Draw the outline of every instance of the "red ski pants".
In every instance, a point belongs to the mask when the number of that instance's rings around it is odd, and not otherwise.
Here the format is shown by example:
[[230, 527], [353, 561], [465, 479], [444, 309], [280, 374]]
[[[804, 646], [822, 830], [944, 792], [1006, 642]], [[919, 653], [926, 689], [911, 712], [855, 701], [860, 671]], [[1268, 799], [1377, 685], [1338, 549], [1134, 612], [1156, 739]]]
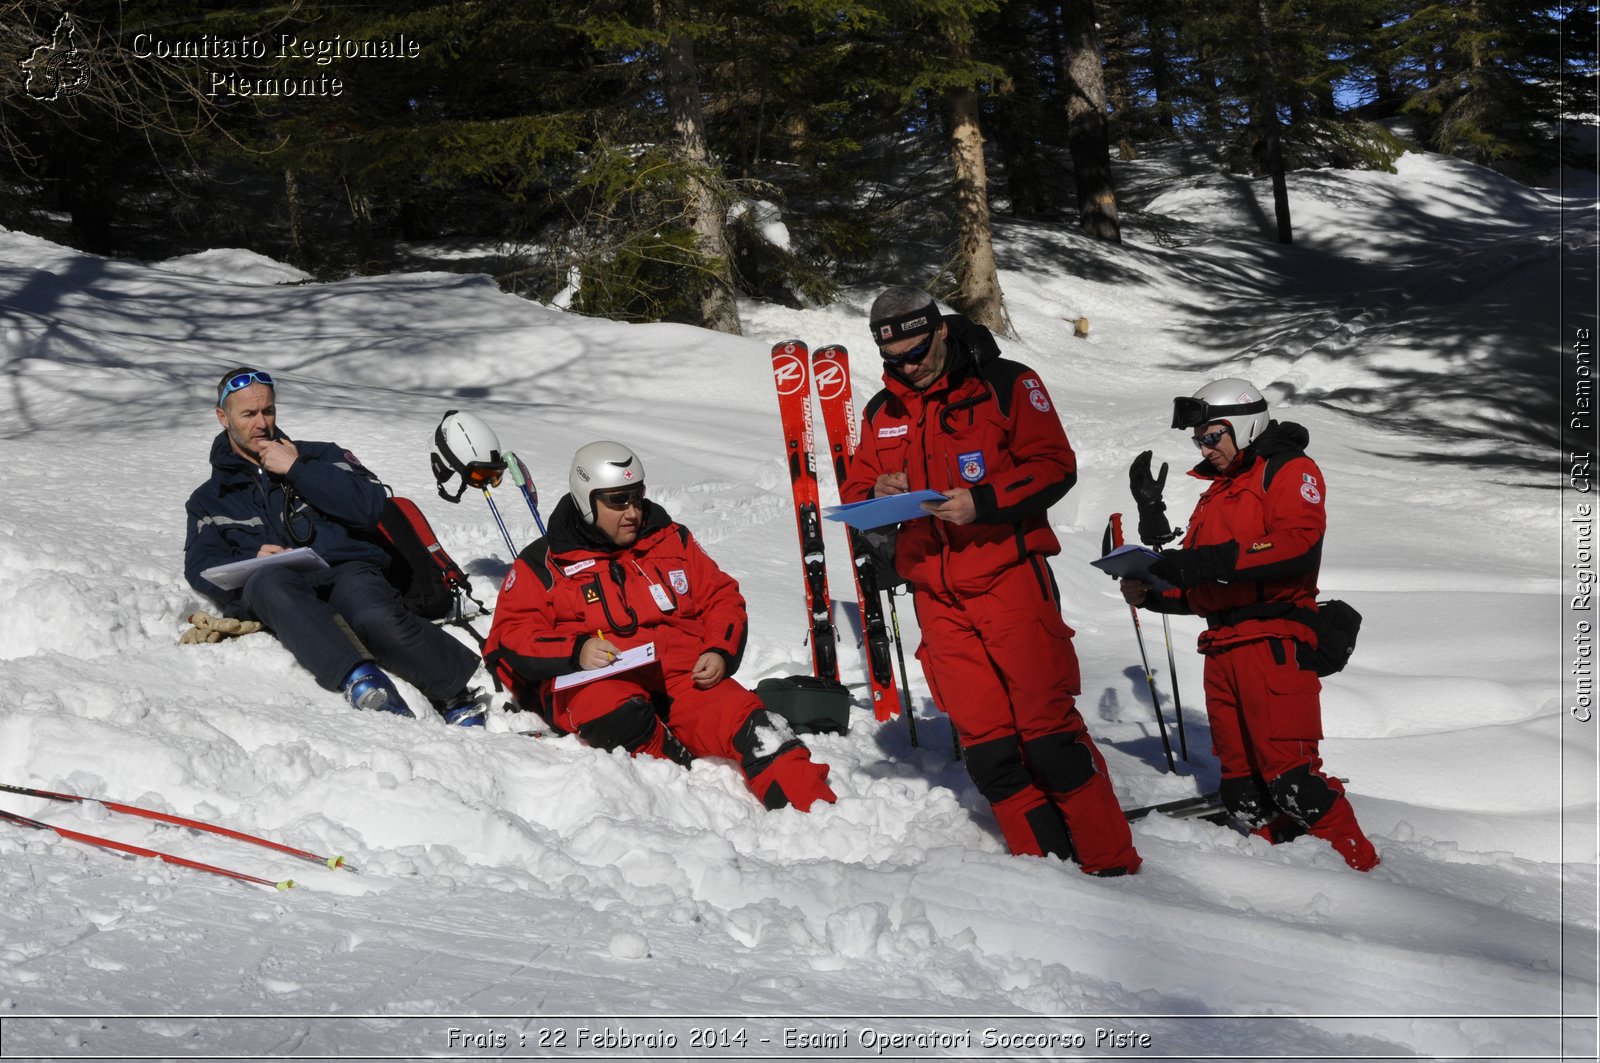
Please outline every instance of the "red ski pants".
[[[729, 678], [708, 689], [699, 689], [686, 674], [676, 682], [668, 681], [666, 689], [671, 698], [670, 723], [672, 732], [695, 757], [710, 756], [738, 759], [740, 755], [731, 742], [752, 712], [764, 708], [756, 695]], [[565, 731], [580, 732], [588, 724], [608, 714], [632, 697], [650, 698], [652, 687], [636, 679], [623, 675], [556, 692], [554, 722]]]
[[1320, 764], [1318, 741], [1322, 736], [1320, 705], [1320, 680], [1314, 671], [1301, 669], [1296, 662], [1294, 641], [1286, 639], [1267, 639], [1234, 646], [1205, 658], [1204, 685], [1214, 753], [1219, 759], [1223, 777], [1254, 774], [1269, 781], [1307, 763]]
[[1363, 833], [1339, 779], [1323, 772], [1318, 742], [1322, 736], [1320, 705], [1321, 681], [1314, 671], [1298, 667], [1295, 641], [1273, 638], [1236, 645], [1206, 657], [1204, 679], [1214, 750], [1221, 764], [1223, 801], [1237, 817], [1271, 840], [1295, 834], [1281, 830], [1288, 821], [1331, 843], [1351, 867], [1366, 872], [1379, 862], [1373, 846]]
[[807, 812], [815, 801], [833, 802], [836, 796], [826, 784], [829, 766], [811, 761], [809, 752], [782, 721], [773, 718], [758, 697], [733, 679], [724, 679], [706, 690], [695, 686], [688, 673], [666, 680], [666, 692], [670, 697], [670, 726], [659, 719], [652, 707], [642, 707], [659, 687], [659, 673], [642, 672], [636, 677], [630, 675], [596, 681], [556, 693], [553, 717], [558, 726], [595, 744], [686, 762], [683, 751], [695, 757], [719, 757], [737, 761], [752, 791], [770, 808], [790, 805]]
[[914, 598], [922, 634], [918, 655], [937, 706], [950, 716], [967, 751], [967, 768], [979, 790], [990, 802], [1011, 853], [1075, 857], [1087, 873], [1133, 872], [1140, 863], [1103, 759], [1074, 704], [1081, 680], [1070, 628], [1063, 621], [1043, 560], [1009, 569], [988, 592], [954, 600], [918, 591]]

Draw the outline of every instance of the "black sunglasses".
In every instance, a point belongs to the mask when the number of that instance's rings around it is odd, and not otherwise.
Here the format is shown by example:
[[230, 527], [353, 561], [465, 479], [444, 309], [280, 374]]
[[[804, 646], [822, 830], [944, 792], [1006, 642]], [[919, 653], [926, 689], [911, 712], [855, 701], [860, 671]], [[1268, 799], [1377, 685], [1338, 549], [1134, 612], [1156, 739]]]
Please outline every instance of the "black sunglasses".
[[880, 348], [880, 354], [885, 364], [894, 367], [920, 364], [929, 355], [934, 337], [934, 333], [929, 333], [920, 344], [908, 350], [895, 354], [886, 351]]
[[645, 486], [640, 486], [617, 491], [602, 493], [598, 492], [594, 494], [594, 501], [614, 511], [625, 511], [631, 506], [637, 505], [642, 508], [645, 495]]
[[1223, 438], [1231, 433], [1228, 429], [1219, 429], [1202, 435], [1191, 437], [1191, 440], [1197, 448], [1208, 448], [1215, 449]]

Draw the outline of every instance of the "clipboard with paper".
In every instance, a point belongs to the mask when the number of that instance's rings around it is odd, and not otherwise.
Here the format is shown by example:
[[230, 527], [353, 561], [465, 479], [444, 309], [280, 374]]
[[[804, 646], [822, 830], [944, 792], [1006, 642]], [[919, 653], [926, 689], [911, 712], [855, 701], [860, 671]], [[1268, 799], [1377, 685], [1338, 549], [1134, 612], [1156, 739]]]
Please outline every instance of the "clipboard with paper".
[[223, 590], [232, 590], [242, 587], [253, 573], [264, 568], [283, 566], [293, 570], [311, 572], [328, 568], [327, 563], [311, 547], [301, 547], [270, 554], [253, 557], [208, 568], [201, 571], [199, 576]]
[[562, 675], [556, 678], [553, 685], [554, 690], [560, 691], [576, 687], [631, 671], [657, 665], [656, 650], [654, 642], [650, 642], [621, 651], [614, 662], [602, 668], [582, 670]]
[[1128, 544], [1112, 550], [1100, 558], [1091, 560], [1090, 564], [1118, 578], [1129, 578], [1149, 583], [1157, 591], [1173, 590], [1173, 585], [1151, 574], [1149, 570], [1150, 565], [1160, 559], [1160, 554], [1146, 547], [1134, 544]]

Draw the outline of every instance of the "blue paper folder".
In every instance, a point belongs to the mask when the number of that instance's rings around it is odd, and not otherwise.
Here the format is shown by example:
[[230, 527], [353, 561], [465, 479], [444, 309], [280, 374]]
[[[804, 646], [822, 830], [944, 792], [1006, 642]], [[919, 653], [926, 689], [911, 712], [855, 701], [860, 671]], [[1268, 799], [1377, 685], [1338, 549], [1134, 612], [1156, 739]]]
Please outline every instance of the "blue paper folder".
[[921, 507], [922, 502], [942, 502], [947, 498], [935, 491], [924, 490], [894, 495], [888, 495], [861, 502], [851, 503], [825, 508], [826, 519], [845, 522], [849, 527], [864, 530], [929, 516]]

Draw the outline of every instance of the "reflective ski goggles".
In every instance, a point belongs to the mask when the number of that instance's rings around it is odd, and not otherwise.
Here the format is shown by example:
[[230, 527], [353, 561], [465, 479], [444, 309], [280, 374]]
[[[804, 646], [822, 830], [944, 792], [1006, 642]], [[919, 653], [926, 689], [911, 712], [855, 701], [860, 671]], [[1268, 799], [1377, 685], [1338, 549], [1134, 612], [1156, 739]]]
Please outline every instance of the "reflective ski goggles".
[[257, 383], [263, 384], [275, 389], [274, 379], [266, 372], [253, 370], [243, 370], [227, 377], [219, 384], [217, 402], [219, 408], [228, 395]]
[[1269, 406], [1264, 397], [1253, 402], [1240, 404], [1212, 405], [1203, 399], [1192, 397], [1178, 397], [1173, 400], [1174, 410], [1171, 428], [1177, 429], [1193, 428], [1239, 416], [1265, 412]]
[[919, 344], [908, 350], [897, 353], [890, 353], [880, 348], [880, 354], [884, 363], [889, 366], [894, 367], [919, 364], [927, 358], [930, 352], [934, 337], [934, 333], [929, 333]]
[[476, 488], [498, 486], [506, 470], [506, 465], [500, 464], [471, 463], [466, 468], [463, 474], [463, 479], [467, 485]]
[[634, 506], [643, 507], [645, 495], [645, 485], [639, 485], [625, 489], [596, 492], [592, 496], [596, 504], [605, 506], [609, 510], [620, 512]]
[[498, 486], [506, 470], [506, 462], [497, 463], [473, 462], [460, 469], [452, 469], [436, 451], [430, 455], [433, 472], [438, 483], [442, 485], [455, 475], [459, 474], [463, 482], [463, 492], [467, 487], [484, 488]]
[[1205, 449], [1206, 448], [1215, 449], [1223, 438], [1231, 434], [1230, 429], [1220, 429], [1190, 438], [1197, 448]]

